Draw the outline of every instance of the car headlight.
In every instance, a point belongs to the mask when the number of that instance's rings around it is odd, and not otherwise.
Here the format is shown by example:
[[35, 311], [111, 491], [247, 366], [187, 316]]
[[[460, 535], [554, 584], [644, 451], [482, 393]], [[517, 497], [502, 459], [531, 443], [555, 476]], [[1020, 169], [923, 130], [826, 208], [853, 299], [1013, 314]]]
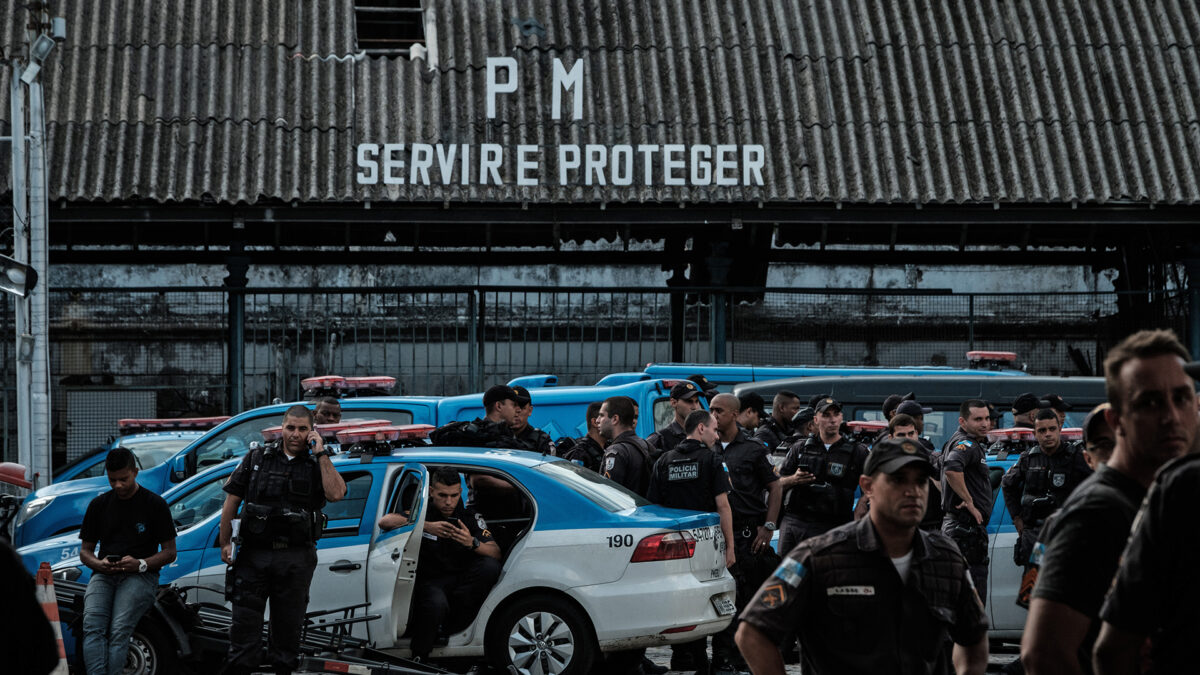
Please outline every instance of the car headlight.
[[28, 500], [23, 504], [15, 520], [15, 525], [18, 526], [31, 518], [41, 511], [54, 501], [55, 496], [44, 496]]
[[77, 566], [70, 566], [57, 569], [53, 571], [52, 576], [55, 581], [74, 581], [80, 578], [82, 574], [82, 568]]

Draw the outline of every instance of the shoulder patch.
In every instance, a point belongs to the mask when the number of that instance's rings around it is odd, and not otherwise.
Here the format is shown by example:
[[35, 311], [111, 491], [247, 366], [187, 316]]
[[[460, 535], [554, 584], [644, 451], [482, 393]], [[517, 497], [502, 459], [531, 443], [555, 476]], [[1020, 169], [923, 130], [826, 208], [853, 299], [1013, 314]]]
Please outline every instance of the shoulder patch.
[[615, 464], [615, 456], [611, 455], [606, 458], [605, 463], [605, 471], [610, 471], [614, 468]]
[[779, 567], [775, 571], [773, 576], [794, 588], [798, 586], [806, 574], [806, 570], [803, 564], [797, 560], [789, 556], [783, 560]]

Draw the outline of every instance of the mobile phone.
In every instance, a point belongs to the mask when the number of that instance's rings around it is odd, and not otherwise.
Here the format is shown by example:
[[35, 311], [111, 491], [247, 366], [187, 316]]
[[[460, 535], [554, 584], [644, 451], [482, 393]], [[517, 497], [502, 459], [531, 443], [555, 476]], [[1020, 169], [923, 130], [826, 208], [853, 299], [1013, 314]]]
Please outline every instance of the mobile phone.
[[122, 556], [116, 555], [105, 555], [105, 560], [110, 563], [115, 563], [119, 562], [122, 558]]

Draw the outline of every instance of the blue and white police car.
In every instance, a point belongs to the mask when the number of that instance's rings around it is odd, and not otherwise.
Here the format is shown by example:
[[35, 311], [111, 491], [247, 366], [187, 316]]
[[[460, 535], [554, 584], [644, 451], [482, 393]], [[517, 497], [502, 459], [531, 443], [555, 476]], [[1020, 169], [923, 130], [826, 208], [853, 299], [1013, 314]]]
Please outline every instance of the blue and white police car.
[[[448, 466], [463, 475], [486, 475], [510, 483], [517, 497], [504, 513], [481, 513], [502, 544], [503, 571], [472, 625], [433, 650], [432, 658], [483, 658], [503, 669], [513, 665], [521, 673], [587, 673], [605, 652], [688, 641], [717, 632], [733, 619], [735, 582], [726, 569], [718, 515], [659, 507], [594, 473], [560, 459], [522, 451], [428, 447], [399, 448], [386, 455], [340, 455], [332, 461], [348, 486], [346, 498], [323, 509], [329, 521], [318, 546], [318, 565], [310, 591], [309, 612], [366, 603], [366, 613], [379, 617], [353, 626], [354, 634], [395, 656], [409, 656], [407, 629], [426, 507], [429, 470]], [[202, 473], [171, 491], [168, 502], [178, 528], [178, 559], [161, 572], [160, 583], [201, 587], [192, 591], [194, 600], [221, 603], [226, 567], [220, 560], [218, 529], [224, 482], [237, 463], [232, 460]], [[132, 660], [148, 665], [139, 672], [171, 672], [181, 645], [148, 614], [135, 634]], [[54, 565], [56, 578], [86, 582], [91, 573], [74, 557]], [[385, 532], [376, 525], [383, 513], [409, 511], [412, 519], [406, 526]], [[46, 541], [48, 555], [62, 554]], [[26, 547], [22, 555], [38, 554]]]

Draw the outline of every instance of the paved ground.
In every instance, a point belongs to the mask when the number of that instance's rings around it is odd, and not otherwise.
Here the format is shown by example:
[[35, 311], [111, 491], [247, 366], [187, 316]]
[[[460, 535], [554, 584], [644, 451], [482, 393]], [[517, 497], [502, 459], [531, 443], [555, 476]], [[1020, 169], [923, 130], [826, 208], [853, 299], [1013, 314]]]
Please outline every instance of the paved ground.
[[[989, 673], [998, 673], [1003, 666], [1017, 658], [1016, 652], [993, 653], [990, 657]], [[652, 648], [647, 650], [647, 657], [657, 664], [669, 667], [671, 652], [670, 648]], [[787, 675], [799, 675], [801, 670], [799, 665], [791, 665], [786, 667]], [[670, 671], [669, 675], [685, 675], [684, 671]]]

